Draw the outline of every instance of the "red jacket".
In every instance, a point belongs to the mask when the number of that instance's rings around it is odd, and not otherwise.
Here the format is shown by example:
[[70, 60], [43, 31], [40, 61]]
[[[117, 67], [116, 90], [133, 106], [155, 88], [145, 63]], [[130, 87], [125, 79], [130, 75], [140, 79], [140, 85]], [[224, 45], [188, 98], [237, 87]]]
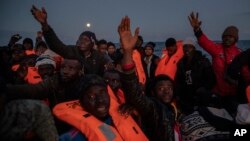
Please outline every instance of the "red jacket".
[[[221, 95], [221, 96], [234, 95], [236, 94], [236, 86], [225, 81], [224, 77], [224, 73], [226, 69], [226, 65], [230, 64], [236, 55], [237, 56], [240, 52], [240, 50], [234, 45], [231, 46], [226, 48], [221, 44], [217, 44], [213, 42], [206, 37], [207, 36], [203, 34], [199, 37], [198, 38], [198, 42], [201, 47], [209, 53], [212, 57], [212, 64], [216, 77], [217, 82], [213, 90], [217, 93]], [[225, 52], [225, 56], [224, 54]]]

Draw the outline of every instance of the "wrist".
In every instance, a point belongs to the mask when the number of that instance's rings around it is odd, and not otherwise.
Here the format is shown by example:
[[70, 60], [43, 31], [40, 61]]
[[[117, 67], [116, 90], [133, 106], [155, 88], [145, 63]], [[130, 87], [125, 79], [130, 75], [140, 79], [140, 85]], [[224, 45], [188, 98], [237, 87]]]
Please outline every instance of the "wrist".
[[199, 27], [195, 27], [193, 28], [194, 32], [197, 32], [201, 30], [202, 29], [198, 26]]
[[43, 33], [45, 31], [47, 31], [49, 30], [49, 26], [47, 22], [43, 23], [41, 23]]

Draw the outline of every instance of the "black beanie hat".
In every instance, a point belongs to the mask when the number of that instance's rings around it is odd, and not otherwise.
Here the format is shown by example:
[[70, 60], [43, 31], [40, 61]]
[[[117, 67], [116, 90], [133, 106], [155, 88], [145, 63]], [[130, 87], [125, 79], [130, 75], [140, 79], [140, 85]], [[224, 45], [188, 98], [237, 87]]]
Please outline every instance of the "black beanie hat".
[[230, 35], [228, 36], [233, 36], [236, 40], [237, 42], [238, 40], [238, 32], [239, 32], [237, 27], [235, 26], [228, 26], [224, 31], [222, 35], [222, 37], [225, 36]]
[[80, 36], [84, 36], [82, 35], [87, 36], [92, 42], [94, 40], [95, 43], [97, 43], [97, 39], [95, 33], [94, 33], [90, 31], [85, 31], [81, 33]]

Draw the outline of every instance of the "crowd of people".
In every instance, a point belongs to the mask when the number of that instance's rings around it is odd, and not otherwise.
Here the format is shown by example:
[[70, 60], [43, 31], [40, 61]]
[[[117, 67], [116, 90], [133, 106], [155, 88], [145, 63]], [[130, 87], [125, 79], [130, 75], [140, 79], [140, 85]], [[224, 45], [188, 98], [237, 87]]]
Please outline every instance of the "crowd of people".
[[250, 49], [241, 52], [236, 45], [239, 38], [238, 28], [234, 26], [227, 27], [222, 34], [222, 43], [215, 43], [209, 39], [201, 29], [201, 22], [198, 17], [198, 13], [191, 13], [188, 17], [199, 45], [212, 56], [212, 62], [201, 52], [196, 49], [196, 41], [192, 38], [177, 40], [172, 37], [166, 39], [162, 56], [158, 56], [153, 53], [156, 45], [153, 41], [148, 42], [143, 46], [143, 38], [139, 33], [138, 27], [132, 35], [130, 25], [130, 20], [128, 16], [123, 17], [118, 27], [120, 42], [119, 49], [115, 44], [104, 39], [98, 40], [94, 32], [86, 31], [81, 33], [75, 45], [66, 45], [59, 39], [51, 26], [47, 23], [47, 13], [44, 8], [40, 9], [33, 6], [31, 10], [32, 15], [41, 25], [42, 31], [37, 32], [35, 44], [31, 38], [25, 38], [22, 44], [16, 43], [23, 38], [18, 34], [12, 35], [7, 46], [1, 47], [0, 74], [0, 139], [6, 141], [18, 141], [22, 140], [31, 141], [88, 141], [122, 140], [131, 141], [162, 141], [229, 140], [234, 129], [241, 127], [250, 127]]

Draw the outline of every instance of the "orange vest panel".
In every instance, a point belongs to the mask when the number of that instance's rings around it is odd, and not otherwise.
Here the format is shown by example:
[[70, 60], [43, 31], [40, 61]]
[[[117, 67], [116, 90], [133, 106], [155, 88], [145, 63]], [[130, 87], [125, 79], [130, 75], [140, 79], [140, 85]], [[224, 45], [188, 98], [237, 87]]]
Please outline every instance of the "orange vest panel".
[[140, 83], [145, 84], [146, 82], [146, 77], [143, 67], [141, 59], [141, 55], [140, 54], [137, 50], [133, 50], [133, 52], [132, 57], [135, 64], [136, 69], [136, 73]]
[[183, 49], [182, 41], [178, 41], [177, 44], [177, 50], [175, 54], [174, 54], [170, 57], [169, 57], [166, 52], [166, 54], [159, 62], [155, 72], [155, 76], [162, 74], [169, 76], [172, 80], [174, 80], [177, 69], [177, 64], [182, 57], [184, 56]]
[[78, 100], [74, 101], [66, 102], [58, 104], [54, 107], [53, 112], [58, 118], [73, 126], [79, 130], [87, 137], [89, 141], [105, 141], [109, 140], [116, 141], [123, 141], [121, 140], [130, 141], [148, 141], [147, 137], [144, 134], [136, 123], [132, 118], [131, 116], [125, 117], [121, 115], [118, 111], [119, 104], [111, 97], [114, 97], [114, 94], [110, 88], [111, 87], [108, 87], [108, 91], [110, 96], [110, 105], [109, 114], [111, 115], [115, 128], [114, 127], [102, 122], [84, 110], [80, 105]]
[[36, 84], [42, 81], [42, 79], [38, 73], [36, 68], [34, 67], [28, 67], [28, 71], [26, 77], [23, 79], [26, 81], [30, 84]]

